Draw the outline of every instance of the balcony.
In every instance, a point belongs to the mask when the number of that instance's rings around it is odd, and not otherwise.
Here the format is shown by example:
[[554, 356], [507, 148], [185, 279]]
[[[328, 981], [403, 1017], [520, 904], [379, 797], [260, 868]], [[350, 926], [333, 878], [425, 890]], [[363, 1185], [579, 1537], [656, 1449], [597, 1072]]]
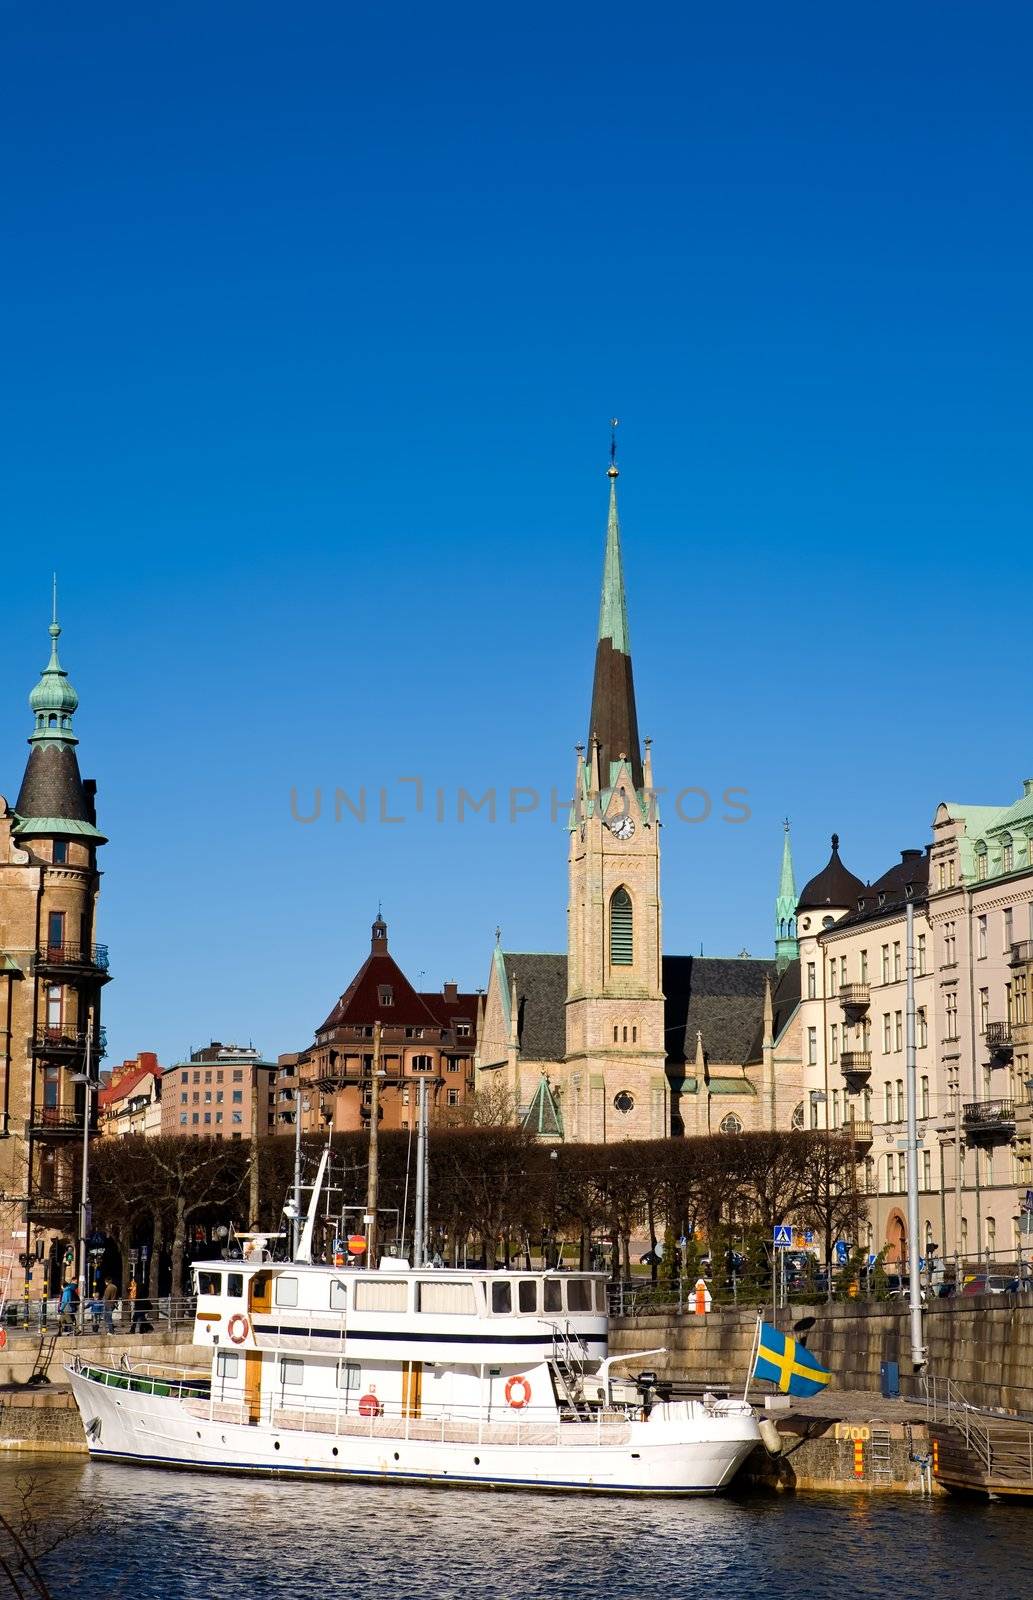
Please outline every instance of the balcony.
[[853, 1140], [859, 1146], [870, 1147], [873, 1141], [874, 1133], [873, 1123], [867, 1120], [847, 1119], [842, 1126], [842, 1133]]
[[[85, 1056], [86, 1032], [56, 1028], [37, 1029], [33, 1042], [33, 1052], [38, 1057], [79, 1062]], [[104, 1027], [95, 1030], [90, 1051], [94, 1059], [105, 1056], [107, 1048], [106, 1033]]]
[[868, 1010], [870, 1003], [870, 985], [868, 981], [842, 984], [839, 990], [839, 1000], [844, 1011], [850, 1015], [855, 1017]]
[[1011, 1059], [1013, 1052], [1013, 1047], [1010, 1024], [1005, 1022], [988, 1022], [985, 1032], [985, 1038], [988, 1051], [992, 1059], [1001, 1062]]
[[[36, 1137], [66, 1138], [71, 1137], [82, 1139], [83, 1131], [83, 1110], [72, 1107], [47, 1107], [37, 1106], [32, 1113], [29, 1125], [30, 1132]], [[95, 1112], [90, 1127], [91, 1134], [96, 1134], [97, 1128]]]
[[86, 945], [67, 943], [41, 946], [37, 953], [37, 968], [41, 971], [99, 975], [106, 981], [109, 967], [108, 949], [107, 945]]
[[78, 1211], [79, 1199], [68, 1190], [59, 1190], [51, 1193], [34, 1193], [29, 1196], [26, 1207], [27, 1221], [58, 1226], [75, 1217]]
[[854, 1050], [852, 1051], [843, 1051], [840, 1058], [841, 1071], [844, 1077], [853, 1080], [865, 1080], [870, 1077], [871, 1069], [871, 1052], [867, 1050]]
[[963, 1118], [967, 1138], [974, 1143], [989, 1143], [1008, 1141], [1014, 1134], [1017, 1127], [1014, 1100], [997, 1098], [968, 1103], [963, 1105]]
[[1009, 963], [1013, 968], [1033, 963], [1033, 940], [1026, 940], [1013, 943], [1010, 947]]

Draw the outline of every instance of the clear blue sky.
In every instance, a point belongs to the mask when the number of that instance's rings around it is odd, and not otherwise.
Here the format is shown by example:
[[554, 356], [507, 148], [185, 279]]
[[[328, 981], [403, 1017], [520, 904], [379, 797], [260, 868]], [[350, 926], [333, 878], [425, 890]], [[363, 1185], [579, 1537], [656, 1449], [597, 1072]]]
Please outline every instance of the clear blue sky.
[[[0, 4], [4, 218], [2, 418], [3, 626], [0, 636], [0, 790], [15, 798], [30, 730], [25, 698], [45, 660], [50, 570], [61, 573], [64, 660], [80, 693], [81, 767], [98, 779], [105, 868], [101, 923], [116, 976], [106, 995], [112, 1056], [247, 1035], [269, 1052], [305, 1045], [368, 948], [368, 926], [381, 897], [395, 952], [414, 979], [484, 984], [496, 922], [509, 948], [563, 948], [566, 833], [544, 819], [455, 822], [457, 788], [569, 787], [575, 742], [585, 736], [605, 526], [607, 419], [621, 417], [621, 509], [640, 720], [662, 785], [746, 788], [753, 816], [745, 825], [667, 823], [664, 833], [665, 936], [669, 951], [770, 951], [783, 815], [791, 815], [799, 880], [823, 865], [835, 827], [852, 870], [874, 878], [904, 846], [923, 844], [940, 798], [1006, 803], [1033, 769], [1030, 699], [1031, 15], [1027, 5], [736, 6], [220, 4], [153, 7]], [[426, 813], [395, 825], [331, 820], [334, 786], [370, 793], [415, 774], [446, 791], [447, 824]], [[321, 785], [330, 814], [308, 827], [290, 820], [291, 785], [305, 804]]]

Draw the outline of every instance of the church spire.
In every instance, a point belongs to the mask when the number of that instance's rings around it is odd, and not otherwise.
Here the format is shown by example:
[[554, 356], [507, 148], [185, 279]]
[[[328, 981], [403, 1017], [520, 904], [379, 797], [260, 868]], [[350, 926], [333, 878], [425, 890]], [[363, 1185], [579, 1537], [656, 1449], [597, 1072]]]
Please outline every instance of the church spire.
[[617, 468], [615, 434], [611, 437], [610, 491], [607, 533], [588, 744], [590, 750], [594, 739], [599, 739], [600, 781], [603, 789], [609, 786], [613, 765], [623, 757], [628, 760], [636, 789], [644, 787], [635, 700], [616, 493]]
[[796, 930], [796, 912], [797, 900], [790, 842], [790, 825], [787, 817], [784, 824], [784, 840], [779, 890], [776, 902], [776, 960], [780, 969], [798, 958], [799, 952]]

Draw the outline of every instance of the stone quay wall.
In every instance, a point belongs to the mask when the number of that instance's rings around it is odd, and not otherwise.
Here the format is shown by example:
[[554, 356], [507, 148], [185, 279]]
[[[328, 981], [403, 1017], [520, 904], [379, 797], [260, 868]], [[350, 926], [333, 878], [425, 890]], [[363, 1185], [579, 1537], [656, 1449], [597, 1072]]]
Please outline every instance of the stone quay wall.
[[[1030, 1297], [983, 1295], [936, 1302], [923, 1313], [929, 1376], [953, 1380], [969, 1403], [1033, 1415], [1033, 1301]], [[703, 1315], [660, 1310], [612, 1319], [609, 1354], [630, 1354], [666, 1346], [665, 1356], [649, 1356], [644, 1364], [666, 1377], [701, 1385], [742, 1386], [746, 1379], [757, 1320], [757, 1308], [720, 1308]], [[804, 1316], [813, 1316], [816, 1324], [807, 1337], [808, 1348], [834, 1374], [829, 1399], [836, 1389], [878, 1390], [882, 1361], [898, 1362], [902, 1395], [918, 1397], [920, 1388], [911, 1371], [909, 1313], [905, 1303], [850, 1302], [793, 1306], [779, 1313], [779, 1326], [785, 1329]]]

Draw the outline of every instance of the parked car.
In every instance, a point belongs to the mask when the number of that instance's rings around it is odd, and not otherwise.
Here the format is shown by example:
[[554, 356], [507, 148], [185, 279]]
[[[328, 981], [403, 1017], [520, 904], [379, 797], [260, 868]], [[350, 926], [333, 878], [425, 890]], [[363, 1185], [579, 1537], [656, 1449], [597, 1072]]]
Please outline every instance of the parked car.
[[965, 1282], [961, 1292], [966, 1295], [987, 1294], [1002, 1294], [1018, 1291], [1018, 1278], [1001, 1275], [981, 1273], [968, 1278]]

